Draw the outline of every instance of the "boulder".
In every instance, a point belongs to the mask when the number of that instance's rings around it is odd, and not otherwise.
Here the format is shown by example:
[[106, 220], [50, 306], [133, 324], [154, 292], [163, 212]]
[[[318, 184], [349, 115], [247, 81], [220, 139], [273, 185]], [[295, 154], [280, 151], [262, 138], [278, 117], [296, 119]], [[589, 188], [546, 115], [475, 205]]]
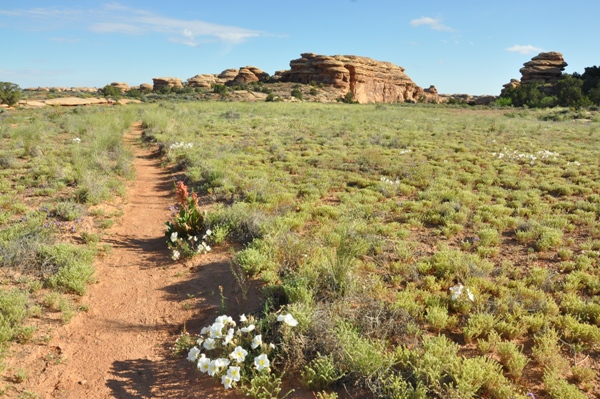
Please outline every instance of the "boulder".
[[[374, 60], [370, 58], [350, 55], [337, 55], [333, 56], [319, 55], [312, 53], [302, 53], [300, 59], [290, 61], [291, 70], [276, 73], [275, 81], [309, 84], [321, 84], [339, 89], [342, 97], [349, 92], [353, 93], [354, 100], [360, 103], [389, 103], [411, 101], [418, 101], [420, 97], [425, 95], [425, 91], [414, 83], [404, 72], [404, 68], [388, 62]], [[432, 100], [437, 102], [437, 95], [432, 92], [430, 96]]]
[[146, 92], [152, 91], [153, 89], [153, 84], [143, 83], [139, 85], [139, 90]]
[[239, 69], [238, 73], [233, 80], [227, 82], [228, 85], [244, 84], [256, 82], [265, 82], [269, 80], [270, 76], [259, 68], [251, 66], [247, 66]]
[[177, 78], [166, 77], [162, 77], [160, 78], [153, 78], [153, 89], [154, 91], [158, 91], [164, 88], [183, 88], [183, 85], [181, 79]]
[[217, 76], [218, 78], [222, 80], [222, 83], [227, 83], [225, 82], [232, 81], [238, 75], [239, 71], [238, 69], [226, 69]]

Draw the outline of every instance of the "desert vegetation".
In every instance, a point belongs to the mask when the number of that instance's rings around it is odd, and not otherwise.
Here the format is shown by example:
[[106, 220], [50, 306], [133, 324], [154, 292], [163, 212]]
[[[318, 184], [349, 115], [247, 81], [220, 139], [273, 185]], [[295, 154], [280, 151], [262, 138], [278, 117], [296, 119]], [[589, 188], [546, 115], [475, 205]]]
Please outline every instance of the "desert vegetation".
[[[220, 238], [211, 244], [238, 243], [231, 268], [264, 283], [265, 307], [254, 316], [264, 321], [259, 333], [277, 348], [269, 357], [274, 368], [300, 377], [305, 385], [326, 397], [339, 388], [376, 397], [410, 398], [451, 397], [523, 398], [543, 394], [556, 398], [581, 398], [598, 393], [595, 383], [600, 335], [597, 312], [600, 246], [599, 116], [596, 111], [573, 111], [568, 109], [471, 111], [441, 106], [256, 103], [189, 103], [144, 107], [141, 116], [146, 141], [158, 143], [168, 164], [185, 173], [185, 184], [210, 206], [202, 224]], [[274, 315], [288, 311], [300, 324], [283, 336], [275, 334]], [[247, 281], [239, 279], [242, 294]]]
[[54, 325], [68, 322], [76, 313], [87, 308], [82, 298], [88, 284], [94, 281], [93, 258], [110, 250], [108, 246], [99, 245], [103, 229], [112, 224], [119, 211], [117, 206], [108, 211], [97, 205], [114, 201], [124, 193], [124, 180], [134, 176], [129, 152], [122, 144], [123, 133], [137, 116], [134, 109], [76, 108], [72, 109], [17, 110], [0, 114], [0, 262], [2, 277], [0, 289], [0, 345], [5, 356], [11, 342], [46, 342], [50, 339]]
[[123, 194], [124, 180], [133, 176], [129, 151], [121, 144], [124, 131], [135, 121], [142, 121], [144, 141], [159, 150], [165, 166], [182, 178], [174, 192], [174, 215], [165, 227], [165, 244], [176, 260], [205, 253], [218, 246], [231, 247], [231, 271], [239, 286], [238, 301], [244, 305], [251, 280], [260, 280], [265, 304], [242, 315], [224, 315], [225, 305], [205, 331], [186, 331], [175, 344], [176, 352], [205, 367], [227, 388], [236, 387], [257, 398], [282, 397], [281, 375], [298, 379], [319, 398], [334, 398], [343, 391], [356, 396], [403, 398], [525, 398], [530, 397], [581, 398], [598, 396], [597, 375], [600, 328], [598, 259], [600, 255], [600, 114], [593, 109], [471, 108], [425, 104], [374, 105], [265, 102], [250, 103], [161, 101], [143, 106], [25, 110], [0, 113], [0, 137], [2, 141], [0, 195], [0, 260], [4, 277], [0, 299], [0, 340], [4, 343], [49, 339], [46, 332], [37, 330], [36, 317], [66, 322], [80, 309], [86, 310], [80, 298], [93, 278], [92, 258], [111, 249], [99, 244], [102, 233], [118, 216], [118, 209], [104, 206]]

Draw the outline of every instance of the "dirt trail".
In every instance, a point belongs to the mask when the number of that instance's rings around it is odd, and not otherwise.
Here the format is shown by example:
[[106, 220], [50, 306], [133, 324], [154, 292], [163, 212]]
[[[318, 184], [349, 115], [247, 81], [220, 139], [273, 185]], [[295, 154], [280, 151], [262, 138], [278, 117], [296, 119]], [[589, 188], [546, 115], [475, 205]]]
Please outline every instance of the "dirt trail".
[[141, 132], [140, 125], [135, 125], [126, 140], [135, 152], [136, 180], [130, 183], [123, 216], [117, 224], [107, 232], [105, 241], [112, 245], [112, 253], [96, 262], [98, 283], [91, 286], [83, 302], [89, 305], [90, 310], [79, 314], [70, 323], [55, 330], [52, 339], [47, 345], [37, 346], [22, 357], [23, 363], [32, 372], [22, 387], [44, 398], [188, 398], [235, 397], [231, 391], [226, 393], [208, 377], [199, 377], [191, 364], [184, 359], [171, 356], [170, 346], [186, 321], [193, 320], [188, 329], [195, 333], [203, 325], [214, 320], [220, 303], [218, 286], [223, 285], [225, 296], [235, 298], [235, 286], [228, 267], [228, 256], [223, 248], [187, 263], [176, 263], [170, 259], [164, 236], [164, 223], [170, 216], [169, 206], [173, 203], [171, 192], [173, 186], [170, 174], [159, 166], [160, 160], [136, 142]]

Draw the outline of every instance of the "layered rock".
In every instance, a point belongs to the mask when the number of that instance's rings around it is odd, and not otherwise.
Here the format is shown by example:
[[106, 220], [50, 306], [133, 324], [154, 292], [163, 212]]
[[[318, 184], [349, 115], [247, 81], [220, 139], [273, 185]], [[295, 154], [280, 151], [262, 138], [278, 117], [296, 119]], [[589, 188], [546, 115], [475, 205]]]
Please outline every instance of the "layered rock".
[[[332, 86], [341, 90], [342, 94], [352, 92], [355, 101], [362, 103], [386, 103], [422, 100], [425, 95], [425, 91], [414, 83], [404, 72], [404, 68], [388, 62], [378, 61], [366, 57], [354, 56], [333, 56], [317, 55], [313, 53], [303, 53], [300, 59], [292, 60], [290, 64], [291, 70], [276, 74], [275, 80], [286, 82], [291, 82], [307, 84], [318, 83]], [[437, 97], [432, 92], [431, 97]]]
[[520, 69], [522, 75], [521, 84], [536, 83], [553, 84], [557, 82], [562, 75], [562, 72], [568, 64], [564, 60], [562, 54], [558, 52], [542, 52], [524, 64], [524, 67]]
[[259, 68], [252, 66], [247, 66], [239, 69], [238, 73], [233, 80], [227, 82], [227, 84], [233, 85], [238, 84], [244, 84], [256, 82], [265, 82], [269, 80], [270, 76]]
[[139, 89], [146, 92], [154, 90], [153, 89], [153, 85], [148, 83], [142, 83], [141, 85], [140, 83]]
[[200, 88], [211, 88], [215, 84], [221, 81], [216, 75], [210, 74], [198, 74], [193, 77], [188, 79], [187, 83], [189, 87]]
[[227, 69], [220, 73], [217, 77], [223, 81], [225, 82], [233, 80], [238, 75], [239, 71], [238, 69], [230, 68], [232, 69]]
[[156, 91], [160, 90], [164, 88], [183, 88], [183, 85], [181, 79], [177, 78], [166, 77], [162, 77], [160, 78], [153, 78], [153, 90]]
[[130, 88], [129, 84], [122, 82], [112, 82], [110, 85], [116, 88], [121, 92], [123, 93], [129, 91], [130, 89]]

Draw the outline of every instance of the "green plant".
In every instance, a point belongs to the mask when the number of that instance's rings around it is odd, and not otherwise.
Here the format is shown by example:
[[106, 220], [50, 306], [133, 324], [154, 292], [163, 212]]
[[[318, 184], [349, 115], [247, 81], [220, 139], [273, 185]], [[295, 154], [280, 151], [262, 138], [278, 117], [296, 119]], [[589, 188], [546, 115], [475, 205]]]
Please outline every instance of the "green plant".
[[0, 104], [5, 104], [9, 106], [13, 106], [17, 104], [21, 96], [21, 91], [20, 87], [16, 84], [8, 82], [0, 82]]
[[301, 100], [303, 99], [303, 95], [301, 90], [299, 88], [295, 88], [291, 91], [290, 95], [295, 98], [299, 99], [297, 100]]
[[333, 357], [330, 355], [324, 356], [317, 352], [317, 357], [310, 361], [304, 368], [301, 375], [302, 377], [301, 382], [308, 388], [314, 390], [322, 390], [327, 388], [344, 376], [344, 372], [338, 368], [334, 361]]
[[187, 257], [208, 252], [212, 249], [206, 242], [212, 233], [205, 225], [205, 214], [200, 208], [196, 193], [189, 195], [185, 184], [180, 181], [177, 185], [176, 193], [179, 209], [175, 214], [171, 221], [166, 222], [167, 229], [165, 233], [168, 246], [172, 249], [173, 253], [172, 257], [175, 261], [182, 255]]

